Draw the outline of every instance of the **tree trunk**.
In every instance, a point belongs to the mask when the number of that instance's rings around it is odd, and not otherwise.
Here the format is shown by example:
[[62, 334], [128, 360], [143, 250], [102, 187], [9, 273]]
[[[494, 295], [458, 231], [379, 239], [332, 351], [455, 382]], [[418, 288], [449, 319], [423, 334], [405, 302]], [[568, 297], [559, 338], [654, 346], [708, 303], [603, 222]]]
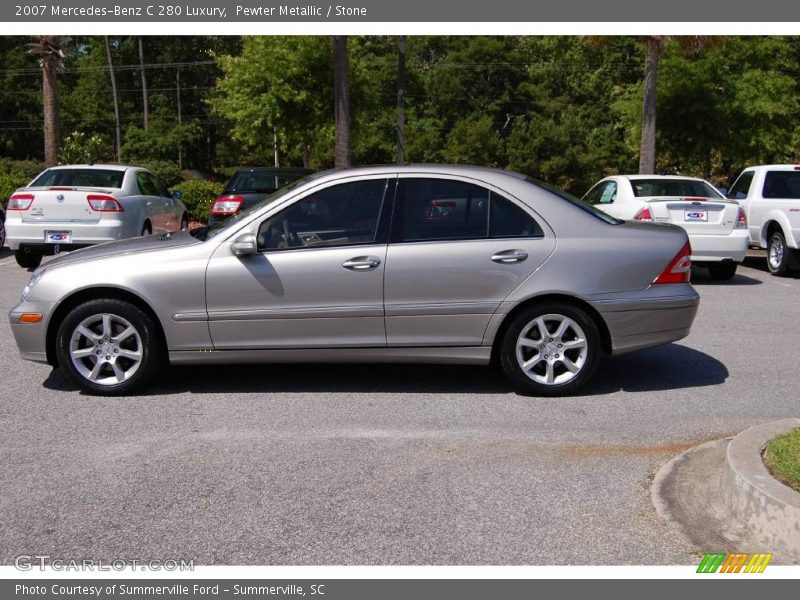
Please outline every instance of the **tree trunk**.
[[398, 36], [398, 71], [397, 94], [397, 163], [401, 165], [405, 163], [405, 105], [406, 83], [406, 56], [407, 36]]
[[145, 130], [147, 130], [149, 123], [149, 105], [148, 90], [144, 62], [143, 41], [142, 36], [138, 36], [138, 41], [139, 61], [141, 78], [143, 110], [143, 125]]
[[349, 90], [349, 72], [347, 42], [347, 36], [332, 36], [334, 80], [335, 139], [335, 146], [334, 163], [336, 168], [345, 168], [351, 166], [350, 117]]
[[648, 36], [646, 44], [642, 130], [639, 171], [640, 174], [651, 174], [655, 173], [656, 149], [656, 128], [657, 80], [661, 43], [660, 37], [655, 36]]
[[59, 119], [57, 93], [57, 71], [58, 61], [56, 56], [46, 55], [42, 57], [43, 80], [43, 105], [45, 149], [45, 166], [49, 167], [58, 164], [59, 142]]
[[115, 75], [112, 58], [110, 44], [108, 36], [105, 36], [105, 42], [107, 54], [107, 59], [110, 78], [111, 82], [115, 120], [115, 135], [116, 159], [119, 163], [121, 160], [121, 130], [119, 106], [118, 98]]

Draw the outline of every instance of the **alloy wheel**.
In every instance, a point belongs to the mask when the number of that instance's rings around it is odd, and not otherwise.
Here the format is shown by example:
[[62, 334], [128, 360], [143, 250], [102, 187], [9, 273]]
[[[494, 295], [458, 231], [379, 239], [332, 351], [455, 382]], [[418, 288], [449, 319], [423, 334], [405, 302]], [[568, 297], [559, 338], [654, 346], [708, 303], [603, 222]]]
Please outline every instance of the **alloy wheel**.
[[545, 314], [535, 318], [521, 330], [516, 343], [516, 355], [518, 364], [527, 377], [538, 383], [548, 385], [561, 385], [574, 379], [585, 365], [588, 353], [587, 335], [576, 321], [564, 315], [556, 314]]
[[108, 386], [120, 384], [134, 375], [141, 365], [143, 358], [143, 344], [140, 334], [130, 322], [117, 315], [106, 313], [92, 315], [85, 319], [73, 330], [69, 344], [69, 355], [73, 365], [80, 375], [97, 385]]

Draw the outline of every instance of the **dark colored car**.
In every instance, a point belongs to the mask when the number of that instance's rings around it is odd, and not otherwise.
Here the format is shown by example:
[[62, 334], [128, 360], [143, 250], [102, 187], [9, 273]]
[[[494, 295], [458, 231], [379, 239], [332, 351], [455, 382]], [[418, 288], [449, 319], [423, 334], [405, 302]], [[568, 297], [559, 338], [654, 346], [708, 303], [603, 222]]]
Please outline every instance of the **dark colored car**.
[[314, 172], [313, 170], [304, 168], [276, 167], [249, 167], [237, 171], [227, 183], [222, 193], [216, 200], [212, 206], [208, 225], [212, 226], [256, 204], [272, 193], [294, 181]]

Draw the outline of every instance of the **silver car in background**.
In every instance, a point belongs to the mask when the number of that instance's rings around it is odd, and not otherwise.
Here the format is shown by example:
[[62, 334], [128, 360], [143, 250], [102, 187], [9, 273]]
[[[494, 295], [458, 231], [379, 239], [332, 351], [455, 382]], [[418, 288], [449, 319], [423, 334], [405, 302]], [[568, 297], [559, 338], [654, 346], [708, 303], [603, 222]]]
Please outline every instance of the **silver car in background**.
[[87, 393], [122, 395], [151, 382], [162, 363], [386, 362], [487, 364], [495, 358], [516, 388], [526, 394], [561, 395], [575, 392], [591, 378], [602, 354], [621, 354], [686, 337], [698, 309], [698, 295], [689, 283], [690, 251], [686, 231], [674, 225], [620, 221], [562, 193], [514, 173], [474, 167], [418, 165], [361, 168], [320, 173], [298, 180], [216, 227], [193, 235], [187, 232], [127, 240], [59, 256], [36, 271], [9, 319], [23, 358], [59, 366]]
[[27, 186], [19, 189], [10, 196], [7, 206], [6, 232], [8, 245], [14, 251], [18, 264], [26, 268], [35, 268], [40, 264], [43, 256], [92, 245], [141, 235], [158, 234], [188, 228], [188, 215], [179, 195], [173, 195], [155, 174], [144, 168], [117, 165], [73, 165], [47, 168]]

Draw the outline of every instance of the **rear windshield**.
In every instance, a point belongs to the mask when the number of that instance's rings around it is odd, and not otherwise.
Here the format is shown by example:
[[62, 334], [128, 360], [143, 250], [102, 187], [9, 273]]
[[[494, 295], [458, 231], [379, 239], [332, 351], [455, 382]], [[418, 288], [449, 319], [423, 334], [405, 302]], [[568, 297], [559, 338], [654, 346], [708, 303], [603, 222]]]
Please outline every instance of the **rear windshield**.
[[305, 173], [265, 171], [243, 171], [235, 174], [225, 188], [225, 192], [256, 192], [267, 193], [272, 192], [285, 186], [303, 176]]
[[529, 183], [546, 190], [569, 202], [584, 211], [591, 214], [601, 220], [614, 225], [624, 222], [598, 209], [592, 205], [568, 193], [558, 189], [546, 183], [530, 177], [524, 179]]
[[702, 197], [721, 198], [723, 197], [719, 192], [706, 182], [687, 179], [633, 179], [631, 183], [635, 197], [651, 197], [655, 196], [678, 197], [682, 196], [687, 197]]
[[50, 187], [57, 186], [80, 187], [115, 188], [121, 188], [125, 171], [105, 169], [88, 169], [51, 169], [42, 173], [31, 183], [31, 187]]
[[780, 199], [800, 199], [800, 171], [770, 171], [766, 174], [763, 192], [763, 198]]

